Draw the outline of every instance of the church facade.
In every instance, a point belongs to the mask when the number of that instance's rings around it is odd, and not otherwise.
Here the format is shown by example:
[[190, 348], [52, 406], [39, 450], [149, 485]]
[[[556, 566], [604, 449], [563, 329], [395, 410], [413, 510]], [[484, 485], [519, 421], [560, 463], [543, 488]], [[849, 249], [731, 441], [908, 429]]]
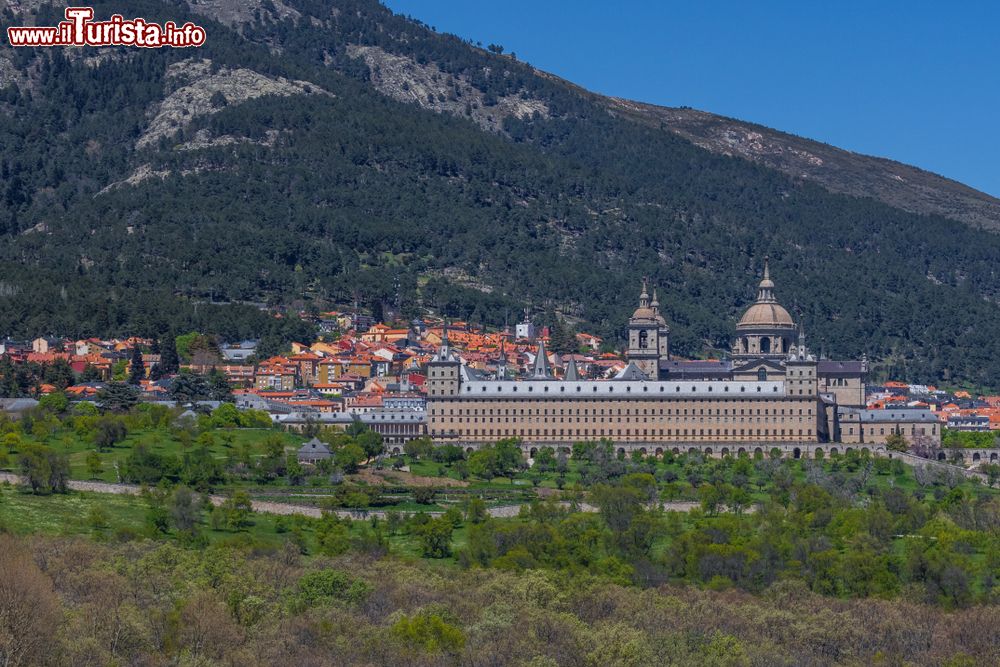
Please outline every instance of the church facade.
[[881, 444], [892, 433], [940, 441], [940, 428], [934, 415], [924, 410], [870, 411], [865, 409], [866, 361], [818, 360], [807, 348], [804, 334], [776, 299], [766, 262], [756, 301], [748, 307], [738, 324], [728, 360], [684, 361], [671, 359], [669, 346], [670, 328], [659, 310], [658, 295], [643, 284], [638, 307], [628, 322], [627, 367], [612, 380], [579, 380], [575, 367], [568, 368], [562, 379], [555, 378], [541, 346], [530, 376], [518, 380], [483, 378], [460, 363], [445, 341], [427, 369], [427, 431], [435, 442], [473, 448], [505, 438], [519, 438], [527, 446], [571, 446], [574, 442], [607, 439], [628, 450], [642, 449], [650, 453], [695, 448], [709, 453], [755, 451], [779, 445], [797, 453], [812, 451], [829, 443]]

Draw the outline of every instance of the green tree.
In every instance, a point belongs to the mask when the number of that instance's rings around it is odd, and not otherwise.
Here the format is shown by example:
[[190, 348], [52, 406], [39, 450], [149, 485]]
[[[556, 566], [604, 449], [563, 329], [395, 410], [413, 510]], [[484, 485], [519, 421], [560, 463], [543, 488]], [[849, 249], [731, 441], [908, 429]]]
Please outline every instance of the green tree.
[[30, 444], [22, 446], [19, 455], [20, 470], [32, 492], [37, 494], [60, 493], [66, 493], [69, 477], [69, 461], [67, 456], [58, 453], [46, 446]]
[[214, 367], [210, 371], [206, 380], [208, 387], [208, 395], [210, 400], [229, 402], [233, 402], [233, 395], [231, 386], [223, 373]]
[[167, 332], [161, 339], [159, 343], [160, 351], [160, 360], [158, 365], [161, 376], [171, 375], [179, 371], [179, 357], [176, 345], [175, 337], [171, 334]]
[[451, 540], [454, 527], [452, 522], [442, 517], [431, 519], [416, 527], [414, 531], [420, 542], [423, 556], [430, 558], [444, 558], [451, 555]]
[[203, 376], [188, 372], [182, 372], [174, 379], [170, 390], [171, 398], [180, 402], [191, 402], [205, 400], [211, 400], [212, 395], [212, 391], [207, 381]]
[[892, 433], [886, 437], [886, 447], [891, 451], [906, 452], [909, 448], [908, 442], [904, 436], [898, 433]]
[[94, 426], [94, 430], [93, 441], [98, 451], [105, 451], [126, 438], [128, 434], [127, 428], [121, 418], [108, 415], [98, 419]]
[[139, 399], [138, 392], [132, 387], [126, 384], [119, 382], [111, 382], [99, 391], [96, 396], [96, 401], [98, 406], [102, 411], [118, 413], [125, 413], [131, 410], [138, 403]]
[[253, 524], [250, 519], [253, 511], [252, 504], [249, 494], [243, 490], [237, 490], [225, 500], [221, 506], [225, 517], [226, 526], [231, 530], [241, 530]]
[[364, 452], [366, 458], [369, 459], [377, 457], [384, 451], [384, 443], [381, 434], [375, 432], [370, 430], [366, 430], [355, 437], [356, 444], [360, 446]]
[[360, 446], [354, 443], [349, 443], [339, 448], [334, 455], [334, 460], [337, 465], [343, 469], [345, 473], [352, 474], [357, 472], [362, 461], [365, 461], [365, 452]]
[[409, 457], [415, 459], [423, 459], [430, 458], [434, 448], [433, 443], [430, 438], [423, 436], [424, 437], [415, 438], [404, 444], [404, 453]]
[[87, 455], [85, 461], [86, 467], [91, 478], [95, 479], [99, 478], [103, 471], [103, 467], [101, 458], [96, 450], [90, 450]]
[[174, 526], [179, 532], [195, 533], [200, 516], [201, 506], [199, 498], [191, 489], [185, 486], [178, 486], [168, 498], [168, 510]]
[[69, 406], [69, 400], [66, 394], [62, 391], [58, 391], [42, 396], [39, 400], [39, 407], [46, 412], [57, 415], [65, 413]]
[[129, 372], [127, 383], [130, 385], [137, 386], [145, 379], [145, 369], [141, 347], [138, 344], [133, 346], [130, 359]]

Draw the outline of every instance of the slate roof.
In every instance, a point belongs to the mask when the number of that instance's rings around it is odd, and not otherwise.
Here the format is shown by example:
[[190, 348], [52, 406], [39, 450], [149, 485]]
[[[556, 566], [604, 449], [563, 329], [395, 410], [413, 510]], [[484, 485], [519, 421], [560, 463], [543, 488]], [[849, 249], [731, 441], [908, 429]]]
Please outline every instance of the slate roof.
[[310, 462], [331, 458], [331, 452], [328, 446], [317, 438], [314, 438], [302, 445], [298, 451], [297, 459], [301, 462]]
[[903, 422], [937, 423], [938, 415], [926, 409], [903, 408], [889, 409], [871, 409], [865, 410], [861, 409], [841, 408], [839, 412], [842, 416], [857, 415], [860, 422], [888, 423]]
[[859, 360], [840, 361], [832, 360], [819, 360], [817, 363], [817, 373], [820, 375], [834, 376], [841, 375], [859, 375], [863, 373], [863, 362]]

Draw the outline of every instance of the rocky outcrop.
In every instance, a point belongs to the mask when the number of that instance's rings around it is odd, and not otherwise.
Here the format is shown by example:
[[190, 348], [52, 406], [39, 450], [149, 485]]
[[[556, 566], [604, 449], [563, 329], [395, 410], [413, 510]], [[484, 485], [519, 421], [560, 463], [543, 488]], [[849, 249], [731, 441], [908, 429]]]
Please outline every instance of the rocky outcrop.
[[257, 17], [274, 20], [291, 19], [297, 19], [301, 16], [298, 11], [278, 0], [188, 0], [187, 4], [193, 11], [210, 17], [230, 27], [251, 22]]
[[[153, 145], [163, 137], [169, 137], [198, 117], [216, 113], [226, 106], [240, 103], [267, 95], [289, 96], [294, 95], [331, 94], [308, 82], [290, 80], [280, 77], [270, 77], [248, 69], [235, 69], [219, 68], [213, 71], [212, 63], [207, 60], [187, 60], [171, 65], [168, 71], [168, 85], [175, 87], [152, 112], [152, 121], [136, 143], [136, 147], [141, 148]], [[198, 141], [204, 144], [213, 138], [202, 136]]]
[[371, 71], [371, 81], [378, 91], [399, 101], [413, 103], [436, 112], [468, 117], [485, 129], [495, 132], [501, 132], [504, 119], [511, 116], [519, 118], [531, 117], [537, 114], [541, 117], [548, 117], [549, 110], [546, 104], [540, 100], [520, 95], [510, 95], [491, 100], [463, 77], [445, 73], [432, 63], [420, 64], [409, 58], [388, 53], [379, 47], [350, 45], [347, 52], [351, 57], [363, 59]]

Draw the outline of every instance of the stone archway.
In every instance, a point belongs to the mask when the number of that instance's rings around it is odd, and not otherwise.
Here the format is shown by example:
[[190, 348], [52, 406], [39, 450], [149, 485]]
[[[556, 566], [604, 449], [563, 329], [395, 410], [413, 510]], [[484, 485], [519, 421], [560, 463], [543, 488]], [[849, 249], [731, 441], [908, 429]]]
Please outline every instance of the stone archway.
[[620, 447], [617, 451], [618, 456], [622, 457], [626, 455], [625, 449]]
[[754, 458], [759, 459], [763, 458], [763, 451], [761, 447], [756, 447], [754, 450], [753, 455], [754, 453]]
[[798, 446], [793, 449], [793, 458], [796, 459], [800, 459], [801, 457], [801, 450]]
[[821, 448], [816, 448], [814, 451], [814, 458], [818, 459], [822, 459], [824, 455], [823, 449]]
[[466, 453], [469, 454], [473, 453], [474, 452], [474, 448], [472, 447], [467, 447], [466, 449]]
[[529, 451], [529, 457], [534, 460], [537, 456], [538, 451], [536, 447], [531, 447]]
[[664, 452], [662, 448], [656, 448], [654, 453], [657, 458], [662, 457]]
[[940, 462], [946, 460], [946, 456], [944, 452], [939, 452], [937, 458]]
[[704, 451], [704, 455], [707, 457], [711, 457], [713, 453], [711, 448], [710, 447], [706, 447], [703, 451]]
[[730, 453], [729, 449], [725, 447], [721, 449], [720, 453], [723, 458], [727, 457], [731, 454]]
[[399, 455], [401, 453], [399, 447], [393, 447], [391, 452], [393, 456]]
[[972, 454], [972, 458], [973, 462], [978, 462], [982, 459], [981, 458], [980, 454], [977, 452]]
[[830, 450], [830, 456], [837, 456], [838, 454], [838, 450], [836, 447], [832, 447]]

